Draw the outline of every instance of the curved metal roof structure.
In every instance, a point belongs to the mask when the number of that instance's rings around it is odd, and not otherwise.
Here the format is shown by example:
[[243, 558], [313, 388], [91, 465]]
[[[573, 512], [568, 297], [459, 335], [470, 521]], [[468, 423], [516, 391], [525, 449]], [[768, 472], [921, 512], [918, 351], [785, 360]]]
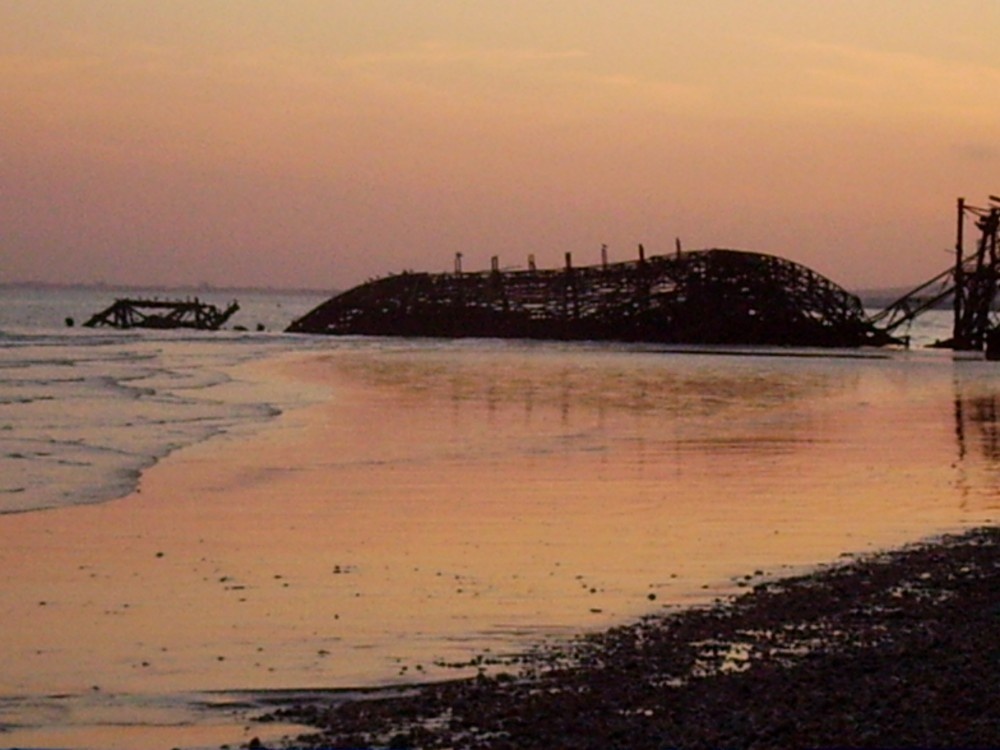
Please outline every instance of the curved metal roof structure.
[[371, 281], [335, 296], [291, 324], [287, 331], [341, 335], [372, 335], [640, 341], [670, 343], [845, 347], [888, 344], [893, 340], [868, 322], [858, 298], [819, 274], [799, 264], [775, 256], [728, 249], [712, 249], [672, 254], [597, 266], [573, 267], [568, 259], [564, 269], [500, 271], [465, 273], [405, 273]]

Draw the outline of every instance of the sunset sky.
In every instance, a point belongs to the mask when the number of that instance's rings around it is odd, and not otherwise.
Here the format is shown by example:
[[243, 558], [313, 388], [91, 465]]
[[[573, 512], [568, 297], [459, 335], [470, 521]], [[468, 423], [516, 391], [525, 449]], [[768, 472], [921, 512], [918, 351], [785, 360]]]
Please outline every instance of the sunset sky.
[[850, 288], [919, 283], [949, 265], [957, 196], [979, 205], [1000, 192], [1000, 1], [978, 0], [276, 0], [0, 0], [0, 280], [343, 288], [392, 271], [451, 269], [455, 252], [463, 252], [465, 269], [488, 268], [494, 254], [504, 266], [559, 265], [568, 250], [578, 265], [597, 262], [605, 242], [612, 260], [632, 259], [641, 241], [649, 254], [672, 252], [677, 236], [686, 248], [730, 247], [780, 255], [805, 264]]

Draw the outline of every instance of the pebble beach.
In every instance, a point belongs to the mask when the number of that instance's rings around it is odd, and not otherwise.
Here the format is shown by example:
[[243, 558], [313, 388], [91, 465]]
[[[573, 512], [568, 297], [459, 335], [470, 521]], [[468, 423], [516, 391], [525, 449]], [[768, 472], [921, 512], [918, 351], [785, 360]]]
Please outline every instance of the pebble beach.
[[992, 748], [1000, 744], [1000, 685], [996, 668], [1000, 655], [995, 636], [1000, 617], [996, 593], [1000, 584], [1000, 530], [994, 527], [836, 565], [813, 574], [762, 584], [732, 600], [668, 617], [652, 617], [533, 655], [518, 671], [366, 696], [299, 696], [263, 719], [294, 720], [314, 727], [291, 741], [301, 747], [548, 748], [784, 748], [823, 747]]

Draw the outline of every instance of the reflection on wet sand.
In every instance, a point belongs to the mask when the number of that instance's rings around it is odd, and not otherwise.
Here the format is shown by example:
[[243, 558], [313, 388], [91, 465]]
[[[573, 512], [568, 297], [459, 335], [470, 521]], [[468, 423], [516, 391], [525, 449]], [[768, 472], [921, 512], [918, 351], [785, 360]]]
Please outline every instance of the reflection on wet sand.
[[962, 498], [963, 507], [968, 507], [969, 502], [982, 502], [983, 497], [995, 496], [1000, 488], [1000, 414], [1000, 394], [995, 393], [989, 384], [980, 379], [972, 379], [966, 383], [956, 379], [954, 405], [954, 422], [957, 447], [956, 474], [956, 485]]
[[996, 395], [989, 395], [965, 399], [956, 396], [955, 404], [956, 432], [960, 458], [965, 458], [968, 452], [967, 437], [970, 427], [974, 429], [977, 439], [975, 443], [985, 458], [992, 462], [1000, 462], [1000, 430], [997, 417], [1000, 412], [998, 405], [1000, 401]]

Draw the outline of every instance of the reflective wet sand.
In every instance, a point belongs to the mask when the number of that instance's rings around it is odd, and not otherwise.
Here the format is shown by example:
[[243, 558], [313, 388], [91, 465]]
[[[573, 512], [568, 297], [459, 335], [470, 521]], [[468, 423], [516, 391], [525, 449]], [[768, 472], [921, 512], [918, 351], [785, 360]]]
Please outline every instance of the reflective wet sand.
[[[445, 664], [525, 649], [538, 640], [606, 626], [668, 607], [704, 602], [751, 580], [984, 522], [998, 514], [997, 385], [993, 365], [919, 353], [868, 359], [766, 357], [640, 352], [600, 348], [467, 343], [448, 346], [349, 347], [247, 367], [242, 375], [267, 388], [306, 387], [324, 396], [255, 433], [230, 435], [178, 452], [145, 474], [139, 493], [114, 503], [0, 518], [1, 613], [18, 626], [0, 631], [0, 647], [7, 658], [0, 722], [43, 725], [10, 740], [66, 746], [109, 743], [115, 729], [46, 734], [44, 728], [151, 716], [133, 696], [187, 695], [208, 690], [345, 686], [424, 679], [459, 673]], [[80, 697], [64, 711], [28, 698], [61, 693]]]

